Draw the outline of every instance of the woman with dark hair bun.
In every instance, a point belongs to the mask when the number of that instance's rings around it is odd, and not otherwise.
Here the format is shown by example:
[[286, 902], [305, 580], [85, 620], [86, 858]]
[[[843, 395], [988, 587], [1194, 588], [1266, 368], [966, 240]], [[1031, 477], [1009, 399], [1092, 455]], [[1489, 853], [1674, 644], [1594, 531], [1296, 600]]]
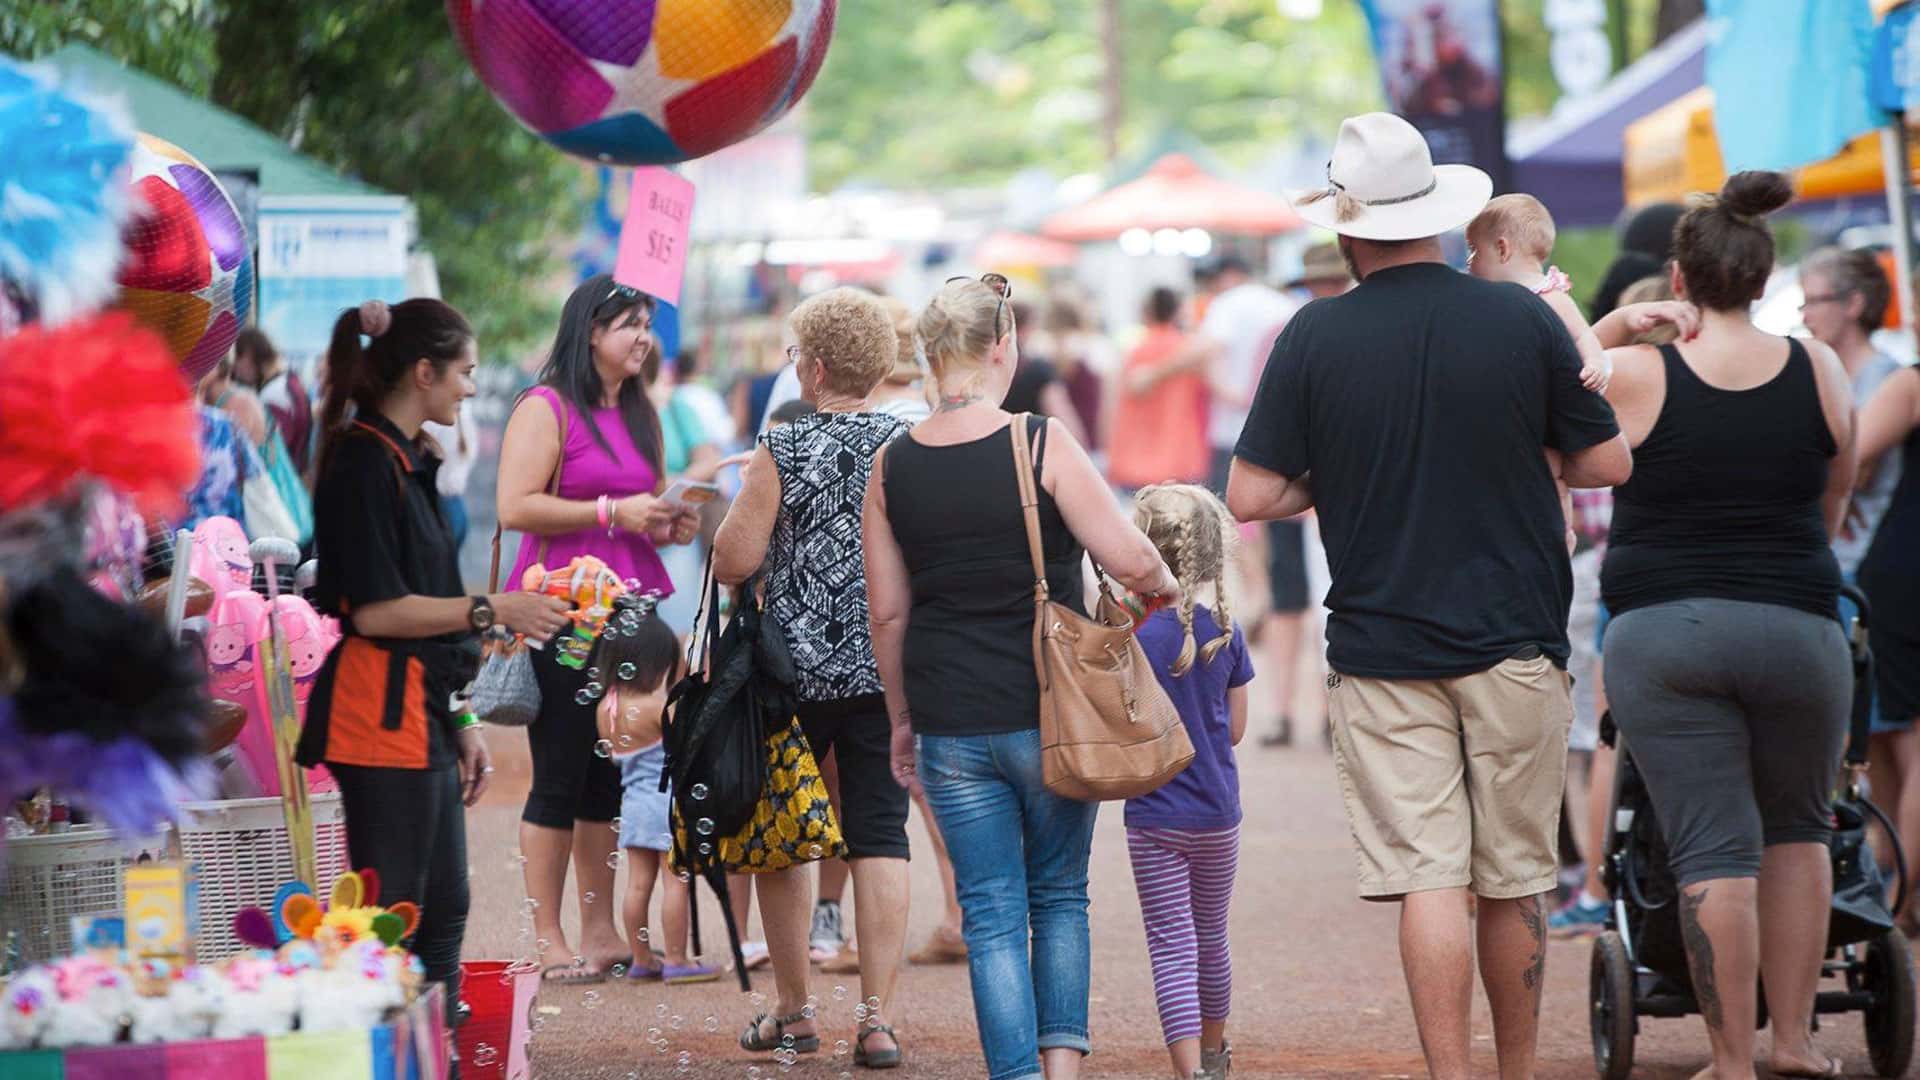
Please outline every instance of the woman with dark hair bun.
[[1814, 994], [1823, 964], [1831, 891], [1829, 795], [1838, 776], [1852, 690], [1849, 652], [1836, 613], [1841, 574], [1828, 541], [1842, 526], [1854, 472], [1853, 412], [1847, 372], [1827, 344], [1766, 334], [1749, 318], [1774, 266], [1774, 239], [1763, 217], [1792, 200], [1791, 186], [1778, 172], [1742, 172], [1688, 210], [1674, 229], [1673, 292], [1703, 310], [1699, 335], [1685, 344], [1612, 349], [1615, 374], [1607, 392], [1635, 454], [1632, 478], [1618, 488], [1601, 588], [1612, 617], [1605, 644], [1605, 679], [1611, 710], [1648, 788], [1678, 885], [1681, 928], [1718, 1078], [1752, 1077], [1759, 972], [1772, 1025], [1771, 1070], [1781, 1076], [1836, 1076], [1840, 1067], [1810, 1041]]
[[[499, 463], [497, 505], [500, 524], [524, 534], [508, 582], [517, 585], [532, 565], [556, 568], [579, 556], [595, 556], [638, 591], [668, 596], [674, 590], [656, 547], [690, 542], [697, 532], [698, 515], [659, 498], [667, 483], [661, 425], [641, 378], [652, 350], [653, 298], [598, 274], [577, 287], [565, 303], [553, 348], [533, 387], [517, 403], [504, 434]], [[614, 923], [611, 821], [620, 814], [620, 772], [610, 758], [598, 755], [594, 702], [582, 699], [589, 672], [563, 665], [553, 650], [542, 650], [533, 660], [544, 704], [528, 733], [533, 775], [519, 837], [544, 975], [565, 982], [598, 982], [635, 962]], [[568, 861], [574, 866], [582, 923], [578, 951], [569, 946], [559, 918]]]
[[563, 601], [522, 591], [470, 598], [462, 584], [452, 533], [440, 511], [436, 482], [441, 449], [420, 430], [427, 420], [451, 425], [474, 388], [475, 342], [461, 313], [436, 299], [415, 299], [391, 306], [374, 300], [340, 315], [327, 356], [333, 374], [322, 412], [324, 439], [314, 505], [318, 608], [340, 619], [344, 635], [319, 672], [295, 755], [301, 766], [327, 765], [340, 786], [351, 866], [377, 871], [383, 903], [411, 901], [421, 909], [411, 948], [422, 960], [427, 978], [446, 984], [449, 1009], [457, 1007], [459, 966], [469, 892], [463, 808], [477, 802], [493, 770], [477, 719], [453, 713], [449, 699], [474, 677], [480, 632], [495, 623], [542, 641], [564, 625]]

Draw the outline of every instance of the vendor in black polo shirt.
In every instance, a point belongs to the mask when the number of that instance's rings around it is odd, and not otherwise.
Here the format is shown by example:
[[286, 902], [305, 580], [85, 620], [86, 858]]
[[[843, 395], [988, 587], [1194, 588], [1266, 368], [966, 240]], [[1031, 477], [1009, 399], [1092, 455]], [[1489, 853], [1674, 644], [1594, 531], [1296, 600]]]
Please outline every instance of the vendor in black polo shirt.
[[425, 420], [453, 425], [461, 402], [474, 393], [475, 339], [463, 315], [436, 299], [412, 299], [390, 307], [374, 300], [341, 314], [328, 351], [330, 383], [322, 411], [324, 442], [314, 501], [318, 607], [341, 620], [344, 636], [318, 675], [296, 756], [302, 766], [328, 765], [341, 789], [351, 866], [377, 871], [383, 904], [412, 900], [421, 910], [412, 946], [429, 978], [446, 984], [450, 1010], [457, 1001], [459, 963], [469, 899], [463, 806], [476, 803], [493, 769], [476, 719], [454, 713], [450, 699], [474, 676], [480, 632], [497, 623], [541, 642], [565, 626], [564, 600], [524, 592], [468, 597], [462, 585], [452, 532], [441, 513], [435, 485], [440, 449], [420, 429]]

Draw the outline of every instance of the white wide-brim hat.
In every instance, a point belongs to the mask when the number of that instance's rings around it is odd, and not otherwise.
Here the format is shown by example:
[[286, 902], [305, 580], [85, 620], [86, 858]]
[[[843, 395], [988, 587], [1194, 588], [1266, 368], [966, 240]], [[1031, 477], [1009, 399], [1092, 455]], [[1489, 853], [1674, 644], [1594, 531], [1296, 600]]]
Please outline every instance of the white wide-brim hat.
[[1428, 143], [1418, 130], [1400, 116], [1376, 112], [1349, 118], [1342, 123], [1327, 171], [1328, 186], [1294, 196], [1295, 209], [1307, 222], [1353, 238], [1388, 241], [1417, 239], [1439, 235], [1466, 225], [1486, 206], [1492, 195], [1492, 179], [1480, 169], [1466, 165], [1433, 165]]

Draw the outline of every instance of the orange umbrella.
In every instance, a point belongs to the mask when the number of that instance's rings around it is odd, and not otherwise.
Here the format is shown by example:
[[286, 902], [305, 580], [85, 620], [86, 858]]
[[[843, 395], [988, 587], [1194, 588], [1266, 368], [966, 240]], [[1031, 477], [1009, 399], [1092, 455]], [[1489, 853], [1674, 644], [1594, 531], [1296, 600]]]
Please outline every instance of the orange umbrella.
[[991, 233], [974, 249], [971, 260], [973, 264], [983, 268], [1014, 267], [1030, 267], [1051, 268], [1071, 266], [1077, 258], [1078, 250], [1070, 244], [1030, 234], [1003, 230]]
[[1185, 155], [1170, 154], [1158, 160], [1141, 178], [1109, 190], [1080, 205], [1055, 214], [1043, 224], [1042, 234], [1061, 241], [1089, 241], [1111, 239], [1130, 229], [1199, 228], [1221, 233], [1251, 235], [1274, 235], [1302, 228], [1304, 224], [1286, 199], [1212, 177]]

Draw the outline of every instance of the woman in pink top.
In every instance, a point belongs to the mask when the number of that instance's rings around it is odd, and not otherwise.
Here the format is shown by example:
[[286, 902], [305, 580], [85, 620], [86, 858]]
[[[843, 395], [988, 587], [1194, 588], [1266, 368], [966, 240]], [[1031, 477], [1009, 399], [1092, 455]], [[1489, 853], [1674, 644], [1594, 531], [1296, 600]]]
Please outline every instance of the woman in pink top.
[[[672, 592], [657, 546], [691, 542], [699, 524], [691, 512], [676, 513], [658, 496], [666, 485], [660, 424], [639, 377], [651, 347], [652, 298], [599, 274], [577, 288], [564, 307], [554, 347], [534, 387], [522, 396], [509, 421], [500, 454], [497, 507], [502, 526], [524, 534], [509, 582], [517, 583], [528, 566], [559, 567], [578, 555], [594, 555], [642, 591]], [[550, 648], [534, 659], [543, 699], [541, 715], [528, 729], [533, 779], [522, 817], [520, 844], [544, 977], [566, 982], [602, 982], [609, 971], [634, 963], [614, 924], [614, 872], [608, 858], [616, 838], [607, 825], [620, 812], [620, 775], [610, 757], [598, 754], [593, 702], [580, 700], [589, 674], [560, 665]], [[559, 918], [568, 859], [573, 859], [581, 907], [581, 936], [577, 952], [567, 942]]]

